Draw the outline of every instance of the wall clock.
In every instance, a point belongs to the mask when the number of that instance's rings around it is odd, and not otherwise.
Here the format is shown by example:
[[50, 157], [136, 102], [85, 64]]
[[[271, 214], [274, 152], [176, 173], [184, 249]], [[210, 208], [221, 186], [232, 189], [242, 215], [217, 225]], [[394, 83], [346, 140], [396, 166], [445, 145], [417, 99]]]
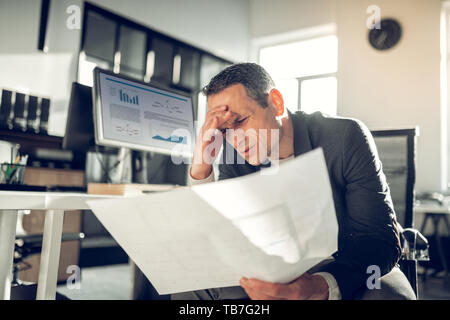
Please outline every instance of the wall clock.
[[380, 22], [380, 29], [375, 28], [370, 30], [368, 35], [369, 41], [372, 47], [378, 50], [387, 50], [393, 47], [398, 43], [400, 39], [402, 34], [402, 30], [399, 22], [393, 19], [382, 19]]

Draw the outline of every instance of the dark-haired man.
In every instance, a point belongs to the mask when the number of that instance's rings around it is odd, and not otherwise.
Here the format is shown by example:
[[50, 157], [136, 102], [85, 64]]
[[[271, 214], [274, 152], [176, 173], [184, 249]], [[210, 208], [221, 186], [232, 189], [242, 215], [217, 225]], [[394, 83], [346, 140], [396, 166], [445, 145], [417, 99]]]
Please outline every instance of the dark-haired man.
[[[285, 161], [319, 147], [323, 149], [331, 184], [339, 228], [338, 250], [332, 257], [288, 284], [269, 283], [253, 279], [240, 279], [241, 287], [217, 288], [173, 295], [173, 299], [356, 299], [414, 299], [415, 295], [406, 278], [397, 265], [401, 251], [392, 200], [370, 131], [358, 120], [326, 116], [318, 112], [311, 114], [286, 112], [282, 95], [276, 88], [269, 74], [258, 64], [242, 63], [230, 66], [214, 77], [203, 91], [208, 99], [208, 112], [196, 144], [190, 175], [191, 184], [215, 181], [211, 163], [218, 153], [211, 145], [225, 137], [223, 158], [219, 167], [219, 180], [242, 176], [260, 170], [263, 163], [276, 160]], [[381, 288], [367, 285], [369, 276], [367, 272], [369, 266], [375, 266], [381, 273]], [[238, 130], [251, 134], [227, 135], [229, 129]], [[273, 129], [277, 132], [276, 140], [272, 138]]]

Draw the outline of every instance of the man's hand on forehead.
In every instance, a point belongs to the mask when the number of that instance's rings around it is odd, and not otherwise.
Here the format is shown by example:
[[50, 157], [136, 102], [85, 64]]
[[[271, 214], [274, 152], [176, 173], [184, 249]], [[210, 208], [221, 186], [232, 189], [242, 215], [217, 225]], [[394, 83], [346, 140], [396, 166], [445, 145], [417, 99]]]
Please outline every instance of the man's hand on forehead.
[[234, 122], [241, 116], [239, 114], [232, 111], [231, 111], [227, 105], [222, 105], [224, 106], [219, 106], [214, 108], [209, 111], [210, 115], [211, 116], [218, 117], [219, 119], [217, 129], [221, 131], [223, 131], [233, 126]]
[[240, 115], [235, 113], [231, 113], [231, 115], [229, 119], [222, 124], [219, 129], [221, 130], [224, 129], [228, 129], [233, 127], [236, 121], [240, 116]]
[[213, 108], [209, 110], [209, 112], [214, 113], [224, 113], [224, 114], [229, 111], [230, 112], [232, 116], [239, 116], [239, 114], [231, 110], [229, 106], [227, 105], [222, 105]]

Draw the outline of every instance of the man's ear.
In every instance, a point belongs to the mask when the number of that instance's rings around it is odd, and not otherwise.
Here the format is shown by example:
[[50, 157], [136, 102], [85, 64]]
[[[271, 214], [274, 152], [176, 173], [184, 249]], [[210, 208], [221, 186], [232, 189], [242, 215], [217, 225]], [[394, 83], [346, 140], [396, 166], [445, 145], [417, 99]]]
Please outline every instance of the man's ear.
[[284, 102], [283, 97], [280, 91], [274, 88], [274, 89], [271, 90], [269, 94], [269, 99], [275, 109], [276, 113], [276, 116], [282, 116], [284, 113]]

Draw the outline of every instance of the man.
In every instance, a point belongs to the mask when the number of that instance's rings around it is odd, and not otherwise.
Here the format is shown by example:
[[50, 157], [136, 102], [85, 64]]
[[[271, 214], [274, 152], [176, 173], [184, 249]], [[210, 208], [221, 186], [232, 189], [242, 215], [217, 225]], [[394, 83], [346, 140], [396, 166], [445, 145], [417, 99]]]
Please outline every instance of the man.
[[[271, 78], [265, 70], [257, 64], [243, 63], [230, 66], [214, 77], [203, 90], [208, 100], [208, 112], [196, 144], [190, 175], [191, 184], [215, 181], [211, 163], [218, 153], [212, 145], [225, 138], [223, 158], [219, 168], [219, 180], [237, 177], [258, 171], [269, 160], [285, 161], [319, 147], [323, 149], [331, 184], [339, 229], [338, 240], [338, 251], [330, 258], [288, 284], [269, 283], [253, 279], [240, 279], [241, 287], [211, 289], [173, 295], [173, 299], [369, 299], [414, 299], [415, 295], [406, 278], [397, 265], [401, 252], [395, 215], [390, 194], [375, 147], [373, 139], [365, 126], [357, 120], [326, 116], [318, 112], [311, 114], [286, 112], [282, 95], [275, 87]], [[375, 266], [381, 271], [381, 288], [370, 290], [367, 284], [370, 275], [367, 271], [369, 266]], [[231, 129], [238, 130], [249, 134], [227, 134]], [[271, 136], [276, 131], [279, 136]], [[229, 159], [235, 159], [231, 164]]]

